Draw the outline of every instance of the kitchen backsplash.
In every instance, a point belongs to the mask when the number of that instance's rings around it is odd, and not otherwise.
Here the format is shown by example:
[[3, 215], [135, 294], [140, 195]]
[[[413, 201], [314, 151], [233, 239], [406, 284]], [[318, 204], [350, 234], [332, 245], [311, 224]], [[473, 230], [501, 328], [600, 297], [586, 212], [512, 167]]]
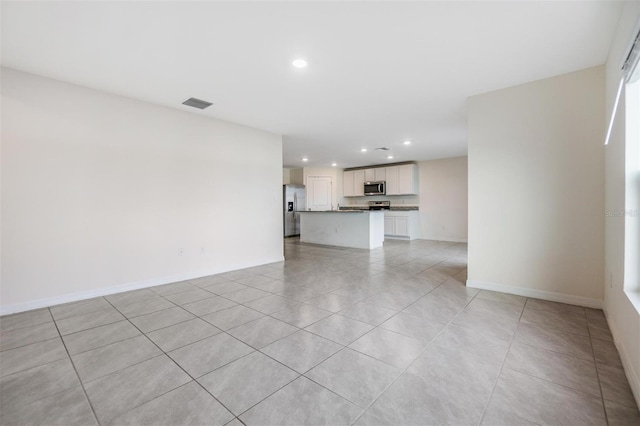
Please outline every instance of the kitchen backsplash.
[[345, 198], [346, 206], [367, 205], [369, 201], [390, 201], [392, 206], [397, 205], [419, 205], [419, 196], [415, 195], [409, 196], [374, 196], [352, 197]]

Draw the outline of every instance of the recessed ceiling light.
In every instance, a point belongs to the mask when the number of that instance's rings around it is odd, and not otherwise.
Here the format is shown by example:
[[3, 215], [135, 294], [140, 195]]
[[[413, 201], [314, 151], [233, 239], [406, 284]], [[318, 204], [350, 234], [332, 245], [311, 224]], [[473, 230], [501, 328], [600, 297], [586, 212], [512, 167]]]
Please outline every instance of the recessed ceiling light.
[[410, 145], [411, 143], [411, 141], [410, 140], [406, 140], [402, 143], [405, 145]]
[[392, 159], [395, 157], [393, 155], [389, 155], [388, 157], [387, 155], [387, 159]]
[[337, 166], [337, 162], [336, 164], [335, 162], [331, 164], [331, 166], [336, 167]]
[[297, 59], [292, 62], [292, 65], [297, 68], [306, 68], [308, 64], [306, 60], [302, 59]]
[[307, 162], [308, 160], [308, 158], [304, 157], [302, 159], [303, 162]]
[[367, 148], [363, 148], [362, 147], [361, 152], [367, 152]]

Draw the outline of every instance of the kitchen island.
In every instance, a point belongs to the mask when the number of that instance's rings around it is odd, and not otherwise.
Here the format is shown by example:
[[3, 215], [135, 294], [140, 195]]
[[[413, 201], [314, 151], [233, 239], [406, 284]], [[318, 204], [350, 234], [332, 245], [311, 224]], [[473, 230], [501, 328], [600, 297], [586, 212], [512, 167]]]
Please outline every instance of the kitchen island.
[[300, 242], [363, 249], [371, 249], [382, 247], [384, 240], [384, 213], [380, 211], [354, 210], [342, 210], [338, 211], [300, 211]]

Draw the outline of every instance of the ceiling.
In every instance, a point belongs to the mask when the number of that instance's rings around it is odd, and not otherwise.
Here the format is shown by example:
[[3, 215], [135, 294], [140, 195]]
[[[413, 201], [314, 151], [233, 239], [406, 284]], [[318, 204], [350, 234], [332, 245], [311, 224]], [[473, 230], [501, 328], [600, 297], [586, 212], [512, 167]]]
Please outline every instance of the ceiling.
[[[465, 102], [468, 96], [594, 66], [604, 64], [621, 10], [621, 3], [610, 1], [526, 2], [445, 1], [415, 2], [159, 2], [2, 2], [2, 64], [8, 67], [210, 117], [231, 121], [283, 135], [285, 167], [328, 166], [348, 167], [467, 155]], [[180, 104], [191, 96], [215, 103], [203, 112]], [[295, 58], [305, 58], [309, 65], [303, 70], [290, 66]], [[392, 148], [389, 152], [374, 151], [379, 147]]]

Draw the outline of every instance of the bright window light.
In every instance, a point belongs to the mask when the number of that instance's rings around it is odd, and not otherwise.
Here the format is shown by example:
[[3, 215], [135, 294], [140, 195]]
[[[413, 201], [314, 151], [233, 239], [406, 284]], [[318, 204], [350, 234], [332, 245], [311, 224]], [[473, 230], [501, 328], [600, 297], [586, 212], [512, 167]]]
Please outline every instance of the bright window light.
[[608, 145], [614, 122], [619, 102], [622, 89], [624, 85], [624, 78], [621, 78], [618, 88], [612, 111], [606, 136], [604, 145]]

